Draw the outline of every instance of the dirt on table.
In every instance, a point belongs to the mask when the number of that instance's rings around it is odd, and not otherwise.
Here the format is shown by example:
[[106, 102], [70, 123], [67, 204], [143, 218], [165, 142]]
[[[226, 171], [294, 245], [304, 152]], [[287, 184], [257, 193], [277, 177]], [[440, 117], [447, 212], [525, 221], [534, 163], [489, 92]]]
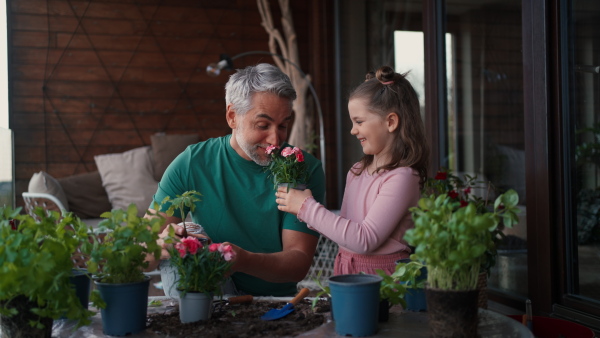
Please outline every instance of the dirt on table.
[[170, 337], [181, 337], [196, 336], [220, 338], [233, 337], [293, 337], [318, 327], [326, 323], [329, 317], [330, 306], [327, 301], [319, 300], [313, 310], [311, 300], [305, 299], [296, 305], [294, 311], [281, 319], [269, 321], [261, 320], [260, 317], [268, 311], [274, 308], [281, 309], [287, 303], [276, 301], [256, 301], [246, 304], [235, 304], [217, 303], [209, 320], [192, 323], [180, 323], [178, 308], [170, 312], [148, 315], [149, 330], [156, 333]]

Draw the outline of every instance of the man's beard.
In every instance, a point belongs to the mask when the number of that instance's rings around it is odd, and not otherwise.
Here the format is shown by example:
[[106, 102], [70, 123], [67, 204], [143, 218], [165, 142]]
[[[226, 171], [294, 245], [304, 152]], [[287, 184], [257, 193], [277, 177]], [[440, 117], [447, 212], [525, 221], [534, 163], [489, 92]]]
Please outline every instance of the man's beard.
[[[270, 162], [270, 158], [266, 157], [261, 157], [259, 153], [260, 151], [264, 151], [270, 145], [265, 145], [255, 144], [253, 145], [246, 142], [244, 130], [241, 126], [237, 128], [235, 134], [236, 140], [241, 149], [256, 163], [261, 166], [267, 166]], [[263, 149], [259, 149], [260, 146]]]

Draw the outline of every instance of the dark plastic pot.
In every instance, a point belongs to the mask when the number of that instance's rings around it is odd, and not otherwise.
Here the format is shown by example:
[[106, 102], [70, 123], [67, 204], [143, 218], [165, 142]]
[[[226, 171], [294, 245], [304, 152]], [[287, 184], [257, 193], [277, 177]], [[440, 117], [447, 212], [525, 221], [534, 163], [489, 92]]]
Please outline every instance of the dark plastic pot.
[[[40, 317], [29, 310], [38, 305], [30, 301], [27, 297], [21, 295], [14, 298], [10, 303], [9, 308], [14, 309], [19, 313], [11, 317], [0, 315], [0, 335], [3, 337], [27, 337], [50, 338], [52, 334], [53, 318]], [[38, 320], [45, 326], [42, 328], [38, 328], [30, 325], [30, 321], [36, 321]]]
[[102, 283], [95, 281], [96, 286], [102, 298], [107, 304], [106, 308], [101, 310], [103, 331], [106, 335], [123, 336], [140, 332], [146, 329], [146, 321], [149, 285], [150, 277], [146, 276], [145, 280], [141, 282], [122, 284]]
[[70, 279], [71, 284], [75, 287], [77, 297], [78, 297], [84, 309], [88, 309], [89, 299], [90, 294], [91, 284], [90, 278], [86, 275], [87, 271], [85, 270], [81, 270], [73, 269]]
[[478, 290], [461, 291], [426, 288], [426, 293], [429, 323], [432, 337], [451, 337], [478, 338]]
[[[70, 277], [69, 276], [70, 284], [75, 288], [76, 296], [80, 301], [83, 308], [88, 309], [91, 284], [90, 278], [86, 274], [88, 270], [82, 269], [72, 269], [72, 273]], [[67, 319], [67, 316], [61, 316], [60, 319]]]
[[386, 299], [382, 299], [379, 303], [379, 310], [378, 321], [381, 322], [386, 322], [389, 320], [389, 316], [390, 306], [389, 301]]
[[335, 314], [335, 329], [336, 333], [342, 336], [351, 336], [355, 337], [372, 335], [377, 332], [379, 315], [379, 291], [382, 279], [381, 277], [375, 275], [357, 274], [333, 276], [329, 278], [329, 284], [332, 300], [332, 310]]
[[[426, 299], [425, 292], [423, 288], [419, 288], [417, 289], [407, 289], [407, 292], [404, 297], [407, 305], [405, 310], [418, 312], [421, 311], [427, 311], [427, 304]], [[417, 280], [427, 280], [427, 270], [424, 266], [421, 270], [421, 274]], [[407, 263], [411, 262], [411, 258], [407, 258], [396, 261], [396, 263]]]

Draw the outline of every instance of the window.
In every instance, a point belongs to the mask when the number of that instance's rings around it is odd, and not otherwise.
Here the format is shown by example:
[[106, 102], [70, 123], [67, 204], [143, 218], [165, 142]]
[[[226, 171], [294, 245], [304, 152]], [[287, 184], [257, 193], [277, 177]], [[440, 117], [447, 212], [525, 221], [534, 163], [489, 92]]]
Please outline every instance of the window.
[[6, 1], [0, 4], [0, 145], [0, 157], [3, 161], [0, 161], [0, 206], [9, 206], [14, 207], [13, 160], [13, 148], [12, 133], [9, 128], [8, 107], [8, 83], [7, 60]]
[[568, 286], [568, 293], [595, 302], [600, 302], [600, 91], [600, 34], [597, 21], [600, 14], [600, 7], [588, 1], [575, 0], [569, 3], [566, 15], [568, 31], [568, 41], [566, 46], [568, 63], [563, 65], [567, 80], [568, 112], [565, 127], [569, 142], [567, 156], [565, 163], [570, 174], [567, 187], [572, 198], [567, 215], [571, 215], [571, 228], [566, 238], [573, 262], [573, 269], [569, 269]]

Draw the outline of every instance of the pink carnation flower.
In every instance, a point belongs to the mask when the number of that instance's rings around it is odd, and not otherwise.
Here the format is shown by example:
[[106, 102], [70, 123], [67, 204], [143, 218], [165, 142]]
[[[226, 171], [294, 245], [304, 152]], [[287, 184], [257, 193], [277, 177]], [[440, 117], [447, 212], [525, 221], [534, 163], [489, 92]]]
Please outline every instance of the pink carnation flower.
[[216, 243], [212, 243], [214, 244], [210, 244], [209, 249], [210, 252], [214, 252], [219, 250], [220, 244]]
[[281, 154], [283, 157], [287, 157], [293, 154], [294, 154], [294, 150], [290, 147], [287, 147], [282, 150]]
[[279, 148], [279, 147], [275, 145], [271, 145], [267, 147], [265, 153], [266, 151], [266, 154], [270, 155], [273, 151]]
[[296, 152], [296, 158], [297, 162], [302, 162], [304, 161], [304, 157], [302, 152], [300, 151], [298, 152]]
[[181, 258], [186, 257], [184, 256], [188, 253], [187, 252], [185, 245], [180, 242], [178, 242], [175, 246], [175, 247], [179, 253]]
[[231, 246], [232, 245], [220, 245], [218, 250], [220, 251], [223, 257], [226, 261], [231, 261], [235, 256], [235, 254]]

